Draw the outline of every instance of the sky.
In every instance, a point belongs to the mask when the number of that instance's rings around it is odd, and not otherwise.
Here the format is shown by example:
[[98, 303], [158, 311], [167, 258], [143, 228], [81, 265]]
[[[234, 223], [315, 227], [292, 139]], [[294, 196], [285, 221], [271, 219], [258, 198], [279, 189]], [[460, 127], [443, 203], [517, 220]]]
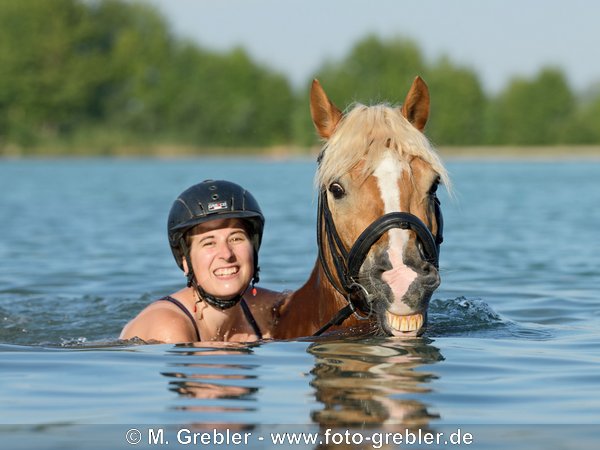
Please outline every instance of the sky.
[[341, 60], [357, 42], [372, 33], [383, 39], [402, 37], [415, 41], [429, 63], [445, 55], [454, 63], [468, 67], [476, 72], [486, 91], [493, 93], [500, 91], [514, 77], [533, 78], [543, 66], [561, 67], [573, 89], [582, 92], [600, 82], [600, 2], [592, 0], [196, 0], [144, 0], [156, 5], [166, 18], [177, 36], [193, 40], [203, 47], [221, 51], [240, 46], [246, 49], [254, 60], [284, 74], [296, 86], [308, 82], [326, 59]]

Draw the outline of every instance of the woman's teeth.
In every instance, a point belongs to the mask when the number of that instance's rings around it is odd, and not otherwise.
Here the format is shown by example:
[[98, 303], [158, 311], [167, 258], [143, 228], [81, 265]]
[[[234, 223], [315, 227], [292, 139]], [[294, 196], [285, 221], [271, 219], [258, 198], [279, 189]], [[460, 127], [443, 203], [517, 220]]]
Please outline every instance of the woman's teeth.
[[239, 271], [237, 267], [231, 267], [229, 268], [224, 268], [218, 269], [214, 272], [216, 276], [227, 276], [235, 274]]

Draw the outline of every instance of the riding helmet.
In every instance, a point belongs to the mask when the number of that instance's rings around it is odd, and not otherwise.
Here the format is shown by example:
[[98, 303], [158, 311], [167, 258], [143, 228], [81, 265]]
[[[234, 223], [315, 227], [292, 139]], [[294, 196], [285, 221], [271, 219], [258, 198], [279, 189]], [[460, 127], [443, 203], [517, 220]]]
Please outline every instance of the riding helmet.
[[264, 224], [264, 217], [258, 203], [251, 193], [235, 183], [222, 180], [206, 180], [202, 182], [192, 186], [180, 194], [173, 204], [168, 217], [168, 234], [170, 247], [177, 264], [183, 270], [182, 259], [185, 255], [181, 248], [181, 240], [188, 231], [195, 226], [211, 220], [235, 218], [242, 219], [250, 225], [249, 233], [254, 249], [255, 272], [258, 267], [258, 253], [262, 239]]

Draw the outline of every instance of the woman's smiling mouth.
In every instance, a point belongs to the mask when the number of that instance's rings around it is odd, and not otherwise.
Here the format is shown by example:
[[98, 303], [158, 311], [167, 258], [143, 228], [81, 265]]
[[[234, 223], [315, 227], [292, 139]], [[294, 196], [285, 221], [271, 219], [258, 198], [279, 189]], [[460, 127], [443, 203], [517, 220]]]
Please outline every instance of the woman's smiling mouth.
[[217, 269], [213, 272], [215, 276], [220, 277], [228, 277], [237, 274], [239, 271], [239, 267], [235, 266], [234, 267], [230, 267], [222, 268]]

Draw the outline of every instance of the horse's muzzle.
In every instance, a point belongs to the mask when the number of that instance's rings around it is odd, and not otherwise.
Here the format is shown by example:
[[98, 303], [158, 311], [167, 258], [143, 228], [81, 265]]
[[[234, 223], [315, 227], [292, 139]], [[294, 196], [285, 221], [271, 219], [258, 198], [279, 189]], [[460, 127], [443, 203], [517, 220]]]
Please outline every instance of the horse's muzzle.
[[440, 276], [438, 270], [432, 263], [420, 259], [418, 249], [407, 250], [402, 258], [406, 263], [399, 267], [393, 268], [386, 249], [378, 249], [374, 248], [362, 267], [360, 271], [366, 275], [360, 277], [366, 281], [367, 289], [370, 293], [369, 303], [376, 314], [380, 328], [387, 335], [401, 336], [410, 335], [414, 336], [423, 332], [427, 321], [427, 310], [432, 294], [440, 284]]

